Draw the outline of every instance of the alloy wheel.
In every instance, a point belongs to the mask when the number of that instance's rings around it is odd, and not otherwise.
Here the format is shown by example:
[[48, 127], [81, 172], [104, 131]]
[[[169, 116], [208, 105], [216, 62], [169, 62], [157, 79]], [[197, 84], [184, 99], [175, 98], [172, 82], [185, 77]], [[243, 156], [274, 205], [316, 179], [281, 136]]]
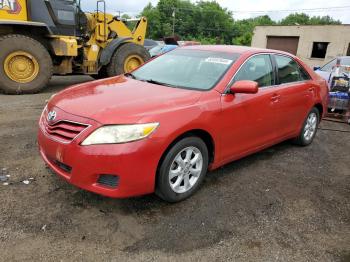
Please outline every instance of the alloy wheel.
[[313, 137], [316, 131], [317, 127], [317, 114], [313, 112], [311, 113], [310, 113], [307, 119], [306, 124], [304, 130], [304, 138], [306, 141], [310, 141]]
[[201, 152], [197, 147], [191, 146], [192, 147], [187, 147], [182, 150], [177, 154], [172, 163], [170, 167], [169, 174], [169, 180], [170, 186], [173, 191], [177, 193], [185, 193], [191, 189], [197, 182], [202, 172], [203, 166], [203, 157]]

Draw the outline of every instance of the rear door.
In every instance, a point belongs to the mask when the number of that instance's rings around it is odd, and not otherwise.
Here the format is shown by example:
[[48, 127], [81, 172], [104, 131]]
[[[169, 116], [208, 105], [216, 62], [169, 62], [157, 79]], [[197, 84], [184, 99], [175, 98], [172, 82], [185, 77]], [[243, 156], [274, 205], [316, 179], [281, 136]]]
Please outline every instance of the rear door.
[[248, 58], [237, 72], [232, 80], [232, 84], [240, 80], [250, 80], [258, 82], [259, 86], [259, 90], [257, 94], [224, 94], [221, 99], [222, 109], [221, 120], [223, 128], [221, 139], [223, 146], [222, 154], [223, 161], [234, 159], [259, 148], [267, 144], [272, 143], [277, 136], [276, 129], [276, 125], [278, 122], [278, 113], [275, 109], [279, 101], [278, 96], [274, 91], [274, 72], [272, 62], [269, 54], [259, 54]]
[[312, 105], [313, 105], [316, 87], [307, 72], [290, 56], [279, 54], [273, 54], [277, 78], [277, 84], [276, 88], [280, 96], [280, 101], [275, 109], [279, 111], [279, 117], [277, 127], [278, 129], [276, 130], [281, 137], [286, 136], [299, 131], [299, 129]]

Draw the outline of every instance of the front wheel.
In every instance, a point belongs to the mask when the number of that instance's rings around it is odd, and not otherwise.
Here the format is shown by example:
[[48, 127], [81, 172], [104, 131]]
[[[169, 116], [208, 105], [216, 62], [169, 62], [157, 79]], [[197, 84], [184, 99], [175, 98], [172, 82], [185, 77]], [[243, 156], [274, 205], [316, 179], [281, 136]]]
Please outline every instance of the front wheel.
[[157, 178], [157, 183], [156, 194], [164, 200], [170, 202], [179, 202], [191, 196], [198, 188], [202, 182], [207, 171], [208, 165], [208, 150], [205, 143], [199, 137], [187, 137], [176, 143], [166, 154], [160, 166]]
[[319, 124], [320, 116], [319, 110], [315, 107], [309, 112], [309, 113], [304, 123], [299, 135], [294, 141], [297, 144], [302, 146], [306, 146], [312, 143], [313, 140], [317, 132], [318, 124]]

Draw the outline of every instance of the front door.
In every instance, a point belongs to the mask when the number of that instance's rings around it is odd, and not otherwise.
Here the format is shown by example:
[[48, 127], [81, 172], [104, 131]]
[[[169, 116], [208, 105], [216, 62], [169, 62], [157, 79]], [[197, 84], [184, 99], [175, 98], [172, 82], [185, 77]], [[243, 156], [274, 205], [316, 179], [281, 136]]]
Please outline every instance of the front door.
[[221, 130], [222, 156], [223, 162], [235, 159], [252, 151], [257, 150], [267, 144], [271, 143], [279, 135], [276, 131], [276, 125], [278, 122], [279, 113], [275, 109], [278, 105], [280, 101], [280, 97], [274, 88], [274, 75], [270, 55], [268, 54], [260, 54], [248, 58], [233, 78], [233, 83], [240, 80], [250, 80], [258, 82], [259, 86], [259, 90], [257, 94], [223, 94], [221, 99], [222, 109], [221, 118], [223, 130]]

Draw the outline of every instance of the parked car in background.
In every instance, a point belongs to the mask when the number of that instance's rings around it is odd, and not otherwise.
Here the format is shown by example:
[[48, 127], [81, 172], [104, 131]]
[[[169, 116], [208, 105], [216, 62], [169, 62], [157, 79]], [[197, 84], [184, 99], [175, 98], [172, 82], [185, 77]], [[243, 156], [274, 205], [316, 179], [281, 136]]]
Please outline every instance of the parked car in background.
[[173, 50], [179, 47], [178, 45], [170, 45], [162, 44], [164, 45], [159, 45], [152, 48], [149, 51], [151, 57], [155, 57], [168, 52]]
[[106, 196], [120, 198], [146, 194], [154, 192], [163, 199], [170, 202], [182, 201], [191, 195], [199, 188], [208, 170], [213, 170], [225, 164], [288, 139], [293, 139], [298, 144], [304, 146], [309, 145], [315, 137], [318, 125], [327, 108], [328, 89], [326, 83], [297, 57], [284, 52], [235, 46], [192, 46], [179, 48], [148, 62], [131, 73], [111, 78], [77, 85], [59, 93], [50, 99], [39, 120], [38, 142], [42, 158], [57, 174], [75, 186]]
[[337, 59], [339, 62], [339, 66], [350, 66], [350, 56], [341, 56], [343, 57], [338, 57], [333, 59], [323, 66], [321, 67], [318, 66], [314, 67], [314, 71], [327, 81], [329, 81], [333, 69], [337, 64]]
[[201, 45], [201, 43], [197, 41], [178, 41], [179, 46], [190, 46], [197, 45]]
[[186, 46], [202, 45], [200, 44], [202, 43], [195, 41], [177, 41], [170, 44], [161, 44], [150, 49], [149, 52], [151, 57], [155, 57], [173, 50], [179, 47]]
[[148, 50], [152, 49], [152, 48], [157, 46], [160, 44], [156, 41], [151, 39], [145, 39], [144, 42], [144, 47]]

